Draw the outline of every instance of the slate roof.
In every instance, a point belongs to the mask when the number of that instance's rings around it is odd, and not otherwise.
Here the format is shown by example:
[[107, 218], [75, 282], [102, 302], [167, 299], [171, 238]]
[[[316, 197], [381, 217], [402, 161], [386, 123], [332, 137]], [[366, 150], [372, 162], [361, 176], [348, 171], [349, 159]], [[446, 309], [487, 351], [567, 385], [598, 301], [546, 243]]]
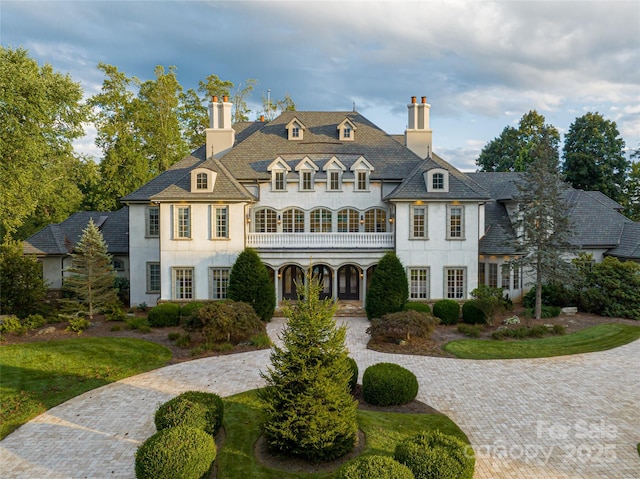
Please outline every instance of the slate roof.
[[70, 249], [77, 243], [91, 218], [102, 233], [110, 254], [129, 254], [129, 239], [128, 235], [129, 225], [128, 207], [124, 207], [117, 211], [98, 212], [94, 211], [84, 211], [75, 213], [61, 223], [49, 225], [36, 233], [23, 242], [25, 254], [48, 255], [65, 255], [70, 253]]
[[625, 223], [623, 229], [619, 245], [607, 252], [607, 255], [617, 257], [621, 259], [632, 259], [636, 261], [640, 261], [640, 223], [634, 222], [630, 223]]

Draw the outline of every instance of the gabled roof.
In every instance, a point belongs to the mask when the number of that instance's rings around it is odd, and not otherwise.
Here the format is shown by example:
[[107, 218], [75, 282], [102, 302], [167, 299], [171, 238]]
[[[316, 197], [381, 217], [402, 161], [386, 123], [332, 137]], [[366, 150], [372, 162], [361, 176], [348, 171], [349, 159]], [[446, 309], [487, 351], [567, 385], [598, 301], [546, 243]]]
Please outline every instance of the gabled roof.
[[622, 232], [619, 245], [605, 253], [609, 256], [613, 256], [622, 259], [631, 259], [636, 261], [640, 261], [640, 223], [636, 222], [632, 222], [630, 223], [625, 223]]
[[128, 207], [124, 207], [117, 211], [100, 212], [92, 211], [84, 211], [75, 213], [61, 223], [49, 225], [36, 233], [23, 242], [25, 254], [48, 255], [67, 255], [80, 238], [90, 219], [98, 226], [108, 247], [108, 253], [113, 254], [128, 254], [129, 248], [128, 228], [129, 222]]
[[[432, 154], [432, 157], [422, 160], [415, 167], [403, 183], [384, 199], [395, 200], [415, 200], [419, 199], [446, 200], [486, 200], [490, 199], [489, 192], [475, 182], [468, 176], [450, 165], [437, 155]], [[424, 173], [434, 168], [446, 170], [449, 174], [449, 190], [445, 192], [440, 191], [428, 192], [424, 179]]]

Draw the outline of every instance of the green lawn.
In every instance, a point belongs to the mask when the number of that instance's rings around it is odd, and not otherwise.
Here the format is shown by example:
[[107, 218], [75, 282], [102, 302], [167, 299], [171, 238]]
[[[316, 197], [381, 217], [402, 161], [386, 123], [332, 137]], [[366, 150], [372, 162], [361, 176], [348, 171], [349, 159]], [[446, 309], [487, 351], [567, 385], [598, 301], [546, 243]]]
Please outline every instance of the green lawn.
[[549, 357], [592, 352], [611, 349], [631, 342], [640, 338], [640, 326], [634, 326], [623, 324], [607, 324], [586, 328], [575, 333], [539, 339], [511, 341], [468, 339], [470, 340], [455, 340], [448, 343], [444, 346], [445, 350], [462, 359], [509, 359]]
[[[219, 479], [235, 479], [239, 478], [270, 479], [331, 478], [336, 472], [311, 473], [294, 472], [272, 469], [258, 464], [254, 456], [254, 445], [261, 434], [260, 425], [263, 416], [254, 390], [225, 398], [224, 422], [226, 440], [216, 460]], [[440, 414], [413, 414], [387, 413], [368, 411], [358, 411], [358, 419], [360, 427], [366, 434], [366, 446], [362, 454], [376, 454], [393, 455], [396, 443], [405, 438], [424, 430], [439, 429], [444, 432], [458, 437], [468, 443], [467, 436], [447, 417]]]
[[171, 358], [171, 352], [166, 348], [157, 344], [137, 339], [119, 338], [74, 338], [74, 339], [0, 346], [0, 439], [39, 414], [78, 395], [90, 390], [124, 378], [166, 365]]

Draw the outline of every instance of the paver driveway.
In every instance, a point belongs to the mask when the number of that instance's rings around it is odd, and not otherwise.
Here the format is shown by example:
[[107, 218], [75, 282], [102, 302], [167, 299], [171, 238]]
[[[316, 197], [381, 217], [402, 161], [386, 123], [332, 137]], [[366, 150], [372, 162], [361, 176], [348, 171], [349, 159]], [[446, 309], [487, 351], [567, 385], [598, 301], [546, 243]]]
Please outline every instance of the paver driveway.
[[[640, 436], [640, 341], [609, 351], [547, 359], [480, 361], [382, 354], [366, 349], [366, 318], [345, 319], [349, 327], [348, 346], [362, 373], [367, 366], [382, 361], [398, 363], [415, 372], [421, 385], [418, 398], [447, 415], [465, 431], [477, 453], [476, 478], [565, 478], [640, 479], [640, 461], [636, 449]], [[23, 426], [0, 442], [0, 474], [3, 479], [86, 478], [134, 478], [134, 454], [139, 444], [155, 432], [153, 417], [157, 405], [186, 390], [207, 390], [225, 396], [255, 388], [263, 384], [258, 372], [269, 363], [269, 350], [209, 358], [182, 363], [146, 373], [88, 392], [52, 409]], [[284, 322], [280, 318], [269, 324], [269, 333], [274, 339]]]

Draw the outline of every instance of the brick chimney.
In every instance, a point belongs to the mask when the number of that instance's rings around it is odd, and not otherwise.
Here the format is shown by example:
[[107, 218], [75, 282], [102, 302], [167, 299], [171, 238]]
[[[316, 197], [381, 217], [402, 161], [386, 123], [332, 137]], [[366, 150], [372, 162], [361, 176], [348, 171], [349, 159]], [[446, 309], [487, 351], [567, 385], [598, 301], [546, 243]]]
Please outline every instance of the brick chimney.
[[223, 96], [223, 101], [219, 102], [217, 96], [214, 96], [209, 106], [209, 112], [210, 120], [209, 128], [206, 129], [206, 157], [208, 158], [213, 156], [217, 158], [221, 157], [233, 147], [235, 139], [235, 132], [232, 127], [231, 122], [231, 116], [232, 104], [228, 100], [228, 96]]
[[416, 97], [411, 97], [411, 102], [408, 106], [408, 126], [405, 132], [405, 146], [422, 158], [431, 157], [432, 151], [432, 131], [429, 127], [430, 106], [427, 102], [426, 96], [422, 96], [421, 103], [416, 103]]

